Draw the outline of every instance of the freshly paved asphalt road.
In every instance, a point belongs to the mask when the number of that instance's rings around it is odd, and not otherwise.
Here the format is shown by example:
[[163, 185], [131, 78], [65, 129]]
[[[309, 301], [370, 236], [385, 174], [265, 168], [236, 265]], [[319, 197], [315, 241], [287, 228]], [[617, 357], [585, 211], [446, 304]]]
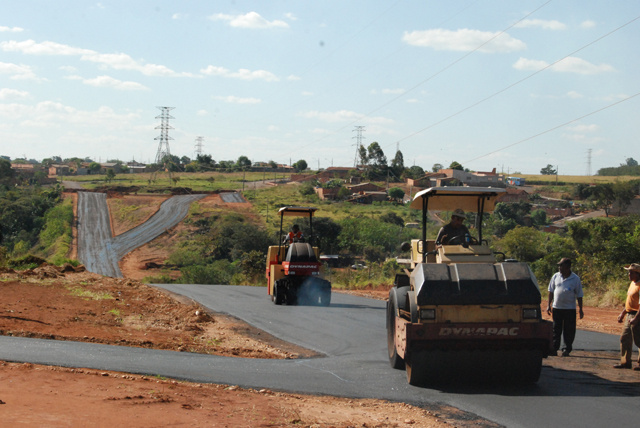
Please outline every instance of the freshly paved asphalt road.
[[106, 201], [106, 193], [78, 192], [78, 258], [89, 271], [111, 277], [123, 277], [117, 262], [129, 252], [140, 246], [145, 244], [176, 225], [187, 215], [190, 203], [207, 195], [187, 195], [173, 196], [162, 203], [159, 210], [144, 223], [116, 237], [112, 237], [108, 208]]
[[[331, 307], [274, 306], [263, 287], [251, 287], [195, 285], [161, 285], [166, 289], [192, 298], [214, 311], [231, 314], [282, 339], [323, 353], [327, 357], [295, 360], [262, 360], [224, 357], [82, 343], [8, 337], [0, 337], [0, 359], [158, 375], [200, 382], [224, 383], [256, 388], [267, 388], [314, 394], [385, 399], [427, 406], [447, 404], [508, 427], [603, 427], [622, 426], [637, 421], [636, 404], [640, 390], [638, 386], [608, 381], [582, 372], [567, 371], [544, 367], [540, 381], [536, 385], [520, 386], [452, 386], [432, 389], [414, 387], [407, 384], [405, 372], [391, 369], [386, 356], [385, 302], [342, 294], [333, 293]], [[618, 336], [579, 331], [574, 348], [588, 350], [618, 350]]]

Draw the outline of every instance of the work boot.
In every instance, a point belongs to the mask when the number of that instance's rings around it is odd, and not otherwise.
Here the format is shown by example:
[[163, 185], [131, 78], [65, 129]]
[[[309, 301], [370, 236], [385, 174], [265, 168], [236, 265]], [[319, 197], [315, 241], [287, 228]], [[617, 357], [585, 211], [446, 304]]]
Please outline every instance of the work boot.
[[562, 353], [562, 357], [566, 357], [570, 356], [570, 351], [564, 350]]
[[631, 369], [632, 367], [631, 365], [623, 364], [617, 364], [613, 366], [613, 368], [618, 369]]

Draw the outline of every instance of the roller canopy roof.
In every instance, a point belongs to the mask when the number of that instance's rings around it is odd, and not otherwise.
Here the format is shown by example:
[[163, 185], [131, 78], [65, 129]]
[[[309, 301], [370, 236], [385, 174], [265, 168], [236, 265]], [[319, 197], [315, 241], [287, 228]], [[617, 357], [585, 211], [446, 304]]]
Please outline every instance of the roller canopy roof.
[[434, 187], [418, 192], [415, 196], [409, 208], [418, 209], [423, 209], [423, 198], [428, 198], [428, 210], [441, 211], [452, 211], [459, 208], [465, 211], [478, 212], [478, 200], [483, 197], [485, 198], [484, 207], [484, 212], [493, 212], [499, 196], [506, 192], [506, 189], [481, 187]]
[[283, 207], [278, 210], [278, 215], [283, 216], [306, 217], [310, 215], [313, 216], [314, 212], [318, 209], [314, 207], [300, 207], [290, 206], [288, 207]]

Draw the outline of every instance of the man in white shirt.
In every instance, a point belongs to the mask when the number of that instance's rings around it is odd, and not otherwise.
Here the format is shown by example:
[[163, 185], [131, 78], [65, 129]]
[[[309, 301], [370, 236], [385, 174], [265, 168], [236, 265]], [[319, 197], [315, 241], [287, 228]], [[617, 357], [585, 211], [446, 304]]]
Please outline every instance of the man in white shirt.
[[551, 279], [548, 290], [549, 292], [547, 313], [553, 316], [553, 339], [554, 349], [550, 355], [556, 355], [560, 347], [561, 338], [565, 340], [562, 349], [562, 357], [569, 356], [576, 333], [576, 299], [578, 303], [580, 319], [584, 318], [583, 305], [583, 294], [582, 285], [579, 277], [571, 271], [571, 260], [568, 258], [562, 258], [558, 264], [560, 270]]

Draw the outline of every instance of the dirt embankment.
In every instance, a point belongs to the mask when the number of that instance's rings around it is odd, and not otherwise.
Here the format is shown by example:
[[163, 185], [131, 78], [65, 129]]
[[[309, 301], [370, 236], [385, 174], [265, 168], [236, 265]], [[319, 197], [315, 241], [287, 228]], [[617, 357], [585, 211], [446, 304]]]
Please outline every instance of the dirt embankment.
[[[438, 414], [446, 412], [449, 418], [456, 416], [457, 410], [434, 406], [431, 410], [378, 400], [357, 400], [289, 394], [267, 390], [246, 390], [236, 386], [195, 384], [162, 378], [86, 369], [75, 369], [0, 362], [0, 408], [2, 425], [17, 426], [85, 427], [89, 419], [91, 427], [124, 426], [147, 427], [168, 426], [273, 427], [394, 427], [403, 426], [442, 427], [446, 425]], [[316, 355], [312, 352], [282, 342], [231, 317], [208, 313], [193, 302], [183, 301], [133, 280], [109, 278], [75, 269], [68, 265], [63, 268], [43, 265], [33, 270], [15, 272], [5, 269], [0, 275], [0, 334], [25, 337], [78, 341], [252, 358], [295, 358]], [[476, 420], [466, 418], [470, 426], [479, 426]]]

